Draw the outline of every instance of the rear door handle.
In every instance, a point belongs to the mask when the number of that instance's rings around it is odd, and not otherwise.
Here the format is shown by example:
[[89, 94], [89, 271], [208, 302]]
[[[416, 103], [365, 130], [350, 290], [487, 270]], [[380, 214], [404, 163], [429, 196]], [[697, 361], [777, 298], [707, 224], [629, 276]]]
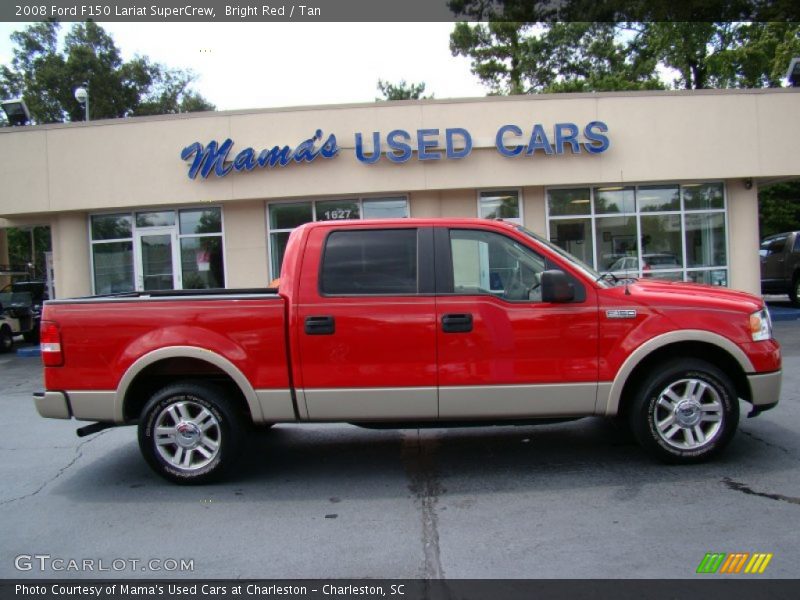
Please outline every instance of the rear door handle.
[[308, 335], [330, 335], [335, 333], [335, 320], [333, 316], [310, 316], [305, 318], [305, 333]]
[[443, 315], [441, 320], [442, 324], [442, 331], [445, 333], [464, 333], [471, 332], [473, 328], [473, 319], [472, 314], [449, 314]]

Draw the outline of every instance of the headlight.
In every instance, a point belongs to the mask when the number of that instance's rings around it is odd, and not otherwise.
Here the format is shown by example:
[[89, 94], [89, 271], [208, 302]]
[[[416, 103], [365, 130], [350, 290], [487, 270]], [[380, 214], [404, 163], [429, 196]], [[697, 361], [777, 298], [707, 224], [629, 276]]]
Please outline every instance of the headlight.
[[749, 320], [751, 333], [753, 341], [764, 341], [772, 338], [772, 325], [769, 312], [766, 307], [765, 308], [750, 315]]

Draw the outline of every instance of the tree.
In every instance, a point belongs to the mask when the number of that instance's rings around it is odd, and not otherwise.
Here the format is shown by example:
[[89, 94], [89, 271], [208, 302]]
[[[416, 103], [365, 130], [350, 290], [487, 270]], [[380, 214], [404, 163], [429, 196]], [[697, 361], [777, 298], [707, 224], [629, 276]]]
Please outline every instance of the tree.
[[93, 21], [74, 24], [66, 36], [63, 47], [59, 49], [58, 36], [61, 25], [53, 20], [32, 25], [11, 35], [14, 46], [11, 64], [0, 66], [0, 97], [22, 96], [28, 106], [34, 123], [46, 123], [84, 120], [84, 108], [74, 99], [74, 89], [84, 83], [88, 84], [90, 96], [90, 115], [92, 119], [111, 118], [215, 109], [212, 105], [190, 87], [196, 76], [189, 71], [170, 68], [138, 56], [129, 61], [123, 61], [120, 52], [107, 32]]
[[762, 238], [777, 233], [800, 230], [800, 181], [791, 181], [793, 182], [780, 183], [767, 186], [759, 190], [759, 214], [760, 234]]
[[544, 92], [656, 89], [665, 87], [656, 74], [656, 58], [651, 50], [636, 41], [624, 42], [619, 35], [620, 26], [610, 23], [568, 22], [547, 24], [543, 23], [491, 21], [487, 25], [458, 23], [451, 34], [450, 48], [453, 55], [463, 55], [472, 59], [472, 70], [490, 89], [492, 94], [514, 94]]
[[433, 96], [423, 96], [426, 85], [424, 82], [418, 83], [407, 83], [403, 78], [398, 84], [394, 84], [378, 79], [377, 87], [384, 98], [376, 98], [376, 101], [386, 101], [433, 98]]
[[457, 23], [451, 35], [450, 47], [453, 54], [472, 58], [472, 70], [493, 94], [654, 89], [668, 87], [659, 74], [672, 71], [676, 75], [671, 84], [676, 89], [728, 88], [733, 87], [779, 87], [791, 57], [800, 54], [800, 23], [778, 22], [636, 22], [618, 23], [596, 22], [554, 22], [550, 23], [491, 21], [487, 24]]

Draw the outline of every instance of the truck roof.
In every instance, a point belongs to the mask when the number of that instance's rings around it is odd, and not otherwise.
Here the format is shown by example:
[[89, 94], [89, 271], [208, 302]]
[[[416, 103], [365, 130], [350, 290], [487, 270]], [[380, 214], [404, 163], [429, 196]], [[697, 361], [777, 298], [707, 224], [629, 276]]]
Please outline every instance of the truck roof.
[[304, 224], [298, 227], [310, 229], [345, 226], [375, 228], [396, 227], [408, 227], [433, 226], [444, 227], [471, 226], [492, 227], [510, 230], [516, 229], [517, 225], [501, 219], [469, 218], [393, 218], [389, 219], [368, 219], [346, 220], [317, 221]]

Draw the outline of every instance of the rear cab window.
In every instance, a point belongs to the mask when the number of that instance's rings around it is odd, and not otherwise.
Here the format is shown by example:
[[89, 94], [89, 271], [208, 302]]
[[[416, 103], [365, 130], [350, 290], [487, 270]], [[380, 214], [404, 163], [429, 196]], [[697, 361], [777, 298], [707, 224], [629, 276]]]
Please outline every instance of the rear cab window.
[[331, 232], [326, 239], [321, 266], [320, 291], [321, 295], [401, 295], [416, 294], [420, 292], [418, 259], [418, 230], [414, 228], [390, 230], [340, 230]]

